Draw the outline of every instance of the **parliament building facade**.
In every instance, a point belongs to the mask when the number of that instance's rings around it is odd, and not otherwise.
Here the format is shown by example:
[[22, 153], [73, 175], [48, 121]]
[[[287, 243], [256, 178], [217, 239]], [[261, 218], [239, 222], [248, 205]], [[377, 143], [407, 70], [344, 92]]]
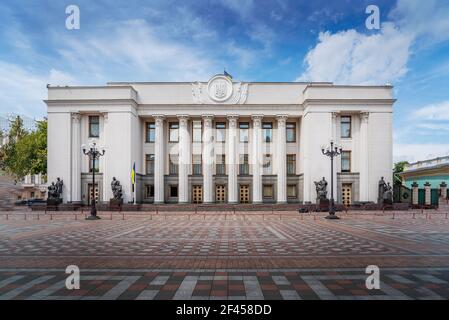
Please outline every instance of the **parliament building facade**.
[[[377, 201], [379, 178], [391, 183], [392, 167], [392, 116], [394, 99], [391, 86], [363, 86], [335, 85], [331, 83], [269, 82], [236, 82], [226, 75], [215, 75], [207, 82], [182, 83], [150, 82], [109, 83], [105, 86], [90, 86], [48, 87], [48, 168], [48, 182], [63, 179], [63, 203], [90, 203], [93, 196], [100, 202], [108, 202], [112, 197], [111, 182], [114, 177], [122, 184], [124, 202], [149, 203], [316, 203], [315, 182], [324, 178], [330, 183], [330, 159], [322, 154], [322, 149], [332, 141], [343, 151], [334, 161], [334, 186], [336, 202], [348, 204], [360, 201]], [[82, 146], [94, 142], [106, 150], [93, 169], [92, 162], [83, 154]], [[92, 185], [92, 172], [95, 171], [96, 185]], [[135, 166], [135, 180], [131, 173]]]

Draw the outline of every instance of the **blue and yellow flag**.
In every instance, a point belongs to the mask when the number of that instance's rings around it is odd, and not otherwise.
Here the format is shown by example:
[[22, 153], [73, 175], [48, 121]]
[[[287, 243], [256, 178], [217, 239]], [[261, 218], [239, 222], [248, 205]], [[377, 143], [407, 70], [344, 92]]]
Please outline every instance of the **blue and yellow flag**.
[[136, 175], [135, 168], [135, 162], [134, 162], [131, 173], [132, 184], [135, 185], [135, 173]]

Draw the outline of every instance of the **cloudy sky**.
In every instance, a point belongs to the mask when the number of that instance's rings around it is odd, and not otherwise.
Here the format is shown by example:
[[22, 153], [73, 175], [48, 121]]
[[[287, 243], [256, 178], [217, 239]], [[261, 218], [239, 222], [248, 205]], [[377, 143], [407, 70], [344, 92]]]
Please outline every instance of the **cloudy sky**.
[[[149, 1], [65, 0], [2, 0], [0, 5], [0, 114], [15, 112], [32, 117], [41, 117], [45, 115], [46, 84], [58, 85], [77, 84], [104, 84], [109, 81], [188, 81], [207, 80], [211, 75], [222, 72], [224, 68], [237, 79], [243, 81], [332, 81], [336, 83], [365, 84], [394, 84], [396, 101], [394, 115], [394, 159], [414, 161], [449, 153], [449, 0], [350, 1], [246, 0], [173, 1], [169, 0]], [[367, 30], [365, 8], [371, 4], [377, 5], [380, 10], [381, 30]], [[65, 24], [67, 16], [65, 8], [70, 5], [78, 5], [81, 15], [80, 30], [67, 30]]]

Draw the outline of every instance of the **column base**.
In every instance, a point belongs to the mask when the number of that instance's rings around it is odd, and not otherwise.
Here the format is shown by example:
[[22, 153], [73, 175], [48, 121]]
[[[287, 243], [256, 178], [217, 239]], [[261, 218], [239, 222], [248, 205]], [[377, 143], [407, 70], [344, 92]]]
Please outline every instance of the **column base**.
[[188, 201], [178, 201], [178, 204], [190, 204], [190, 202]]
[[276, 204], [287, 204], [287, 201], [277, 201]]
[[228, 201], [227, 204], [237, 204], [240, 202], [236, 201]]
[[165, 202], [163, 201], [154, 201], [153, 204], [165, 204]]
[[261, 204], [264, 202], [262, 201], [252, 201], [252, 204]]

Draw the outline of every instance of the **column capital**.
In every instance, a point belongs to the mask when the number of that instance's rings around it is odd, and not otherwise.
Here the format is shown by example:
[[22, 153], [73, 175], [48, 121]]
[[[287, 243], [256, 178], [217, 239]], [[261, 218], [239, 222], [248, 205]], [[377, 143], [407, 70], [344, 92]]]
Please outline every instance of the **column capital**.
[[276, 119], [278, 123], [278, 126], [285, 126], [286, 124], [287, 118], [288, 120], [288, 115], [276, 115]]
[[338, 115], [339, 117], [339, 112], [334, 111], [333, 113], [332, 111], [332, 118], [333, 120], [337, 119]]
[[214, 115], [210, 115], [206, 114], [207, 115], [202, 115], [203, 123], [204, 121], [204, 126], [207, 128], [211, 128], [212, 126], [212, 122], [214, 118]]
[[361, 112], [360, 114], [362, 122], [368, 122], [369, 116], [369, 112]]
[[165, 119], [165, 116], [163, 115], [153, 115], [151, 116], [155, 119], [155, 123], [157, 127], [158, 127], [162, 126]]
[[252, 115], [251, 118], [253, 121], [255, 127], [259, 127], [261, 126], [261, 122], [263, 118], [263, 115]]
[[73, 121], [73, 122], [78, 123], [80, 122], [81, 118], [81, 114], [77, 112], [73, 112], [71, 113], [71, 117]]
[[189, 120], [189, 115], [177, 115], [177, 117], [179, 120], [180, 127], [181, 126], [187, 126], [188, 118]]
[[237, 115], [227, 115], [227, 118], [229, 122], [230, 128], [235, 128], [237, 127], [237, 123], [239, 116]]

